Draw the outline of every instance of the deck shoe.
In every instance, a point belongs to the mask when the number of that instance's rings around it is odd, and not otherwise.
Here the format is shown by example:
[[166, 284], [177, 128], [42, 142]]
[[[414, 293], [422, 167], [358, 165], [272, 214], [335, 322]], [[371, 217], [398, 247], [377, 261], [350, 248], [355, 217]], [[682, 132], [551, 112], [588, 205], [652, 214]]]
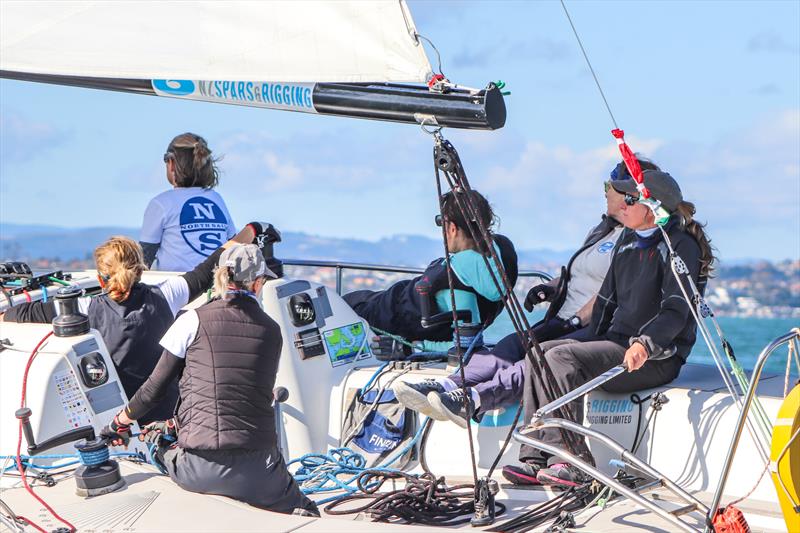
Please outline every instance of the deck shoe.
[[[432, 408], [432, 417], [437, 420], [447, 421], [448, 420], [466, 429], [468, 416], [464, 403], [464, 393], [463, 389], [459, 388], [451, 391], [439, 393], [433, 392], [428, 394], [428, 401]], [[467, 394], [467, 400], [469, 407], [469, 412], [474, 413], [475, 409], [475, 405], [471, 395]]]
[[588, 477], [580, 470], [574, 466], [568, 463], [557, 463], [538, 471], [537, 478], [540, 484], [561, 487], [576, 487], [588, 481]]
[[502, 475], [506, 480], [515, 485], [520, 485], [537, 486], [542, 484], [537, 478], [538, 471], [542, 468], [531, 463], [523, 463], [519, 466], [511, 465], [507, 465], [502, 468]]
[[405, 407], [418, 412], [429, 417], [433, 417], [433, 410], [428, 400], [428, 393], [445, 393], [445, 387], [434, 379], [426, 379], [420, 382], [413, 383], [397, 381], [392, 385], [392, 389], [398, 401]]

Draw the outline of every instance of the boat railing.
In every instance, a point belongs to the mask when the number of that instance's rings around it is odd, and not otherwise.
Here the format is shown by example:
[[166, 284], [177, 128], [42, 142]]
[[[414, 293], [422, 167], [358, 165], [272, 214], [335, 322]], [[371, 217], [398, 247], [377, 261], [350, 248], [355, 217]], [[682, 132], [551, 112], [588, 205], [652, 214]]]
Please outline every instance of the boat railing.
[[[794, 328], [789, 332], [777, 337], [764, 348], [759, 355], [751, 375], [750, 381], [746, 394], [732, 438], [717, 488], [714, 494], [710, 507], [709, 521], [707, 531], [711, 531], [711, 520], [718, 509], [740, 440], [746, 423], [750, 408], [753, 403], [763, 369], [767, 360], [778, 347], [787, 344], [800, 341], [800, 328]], [[796, 506], [800, 506], [800, 502], [791, 502]]]
[[[285, 259], [281, 259], [284, 266], [292, 266], [326, 268], [335, 269], [335, 289], [338, 294], [342, 294], [343, 273], [348, 270], [374, 272], [380, 272], [404, 274], [419, 274], [423, 273], [425, 269], [420, 267], [398, 266], [394, 265], [382, 265], [366, 263], [316, 260]], [[553, 279], [552, 275], [546, 272], [537, 270], [529, 270], [525, 271], [519, 271], [518, 278], [537, 278], [545, 281], [549, 281]]]

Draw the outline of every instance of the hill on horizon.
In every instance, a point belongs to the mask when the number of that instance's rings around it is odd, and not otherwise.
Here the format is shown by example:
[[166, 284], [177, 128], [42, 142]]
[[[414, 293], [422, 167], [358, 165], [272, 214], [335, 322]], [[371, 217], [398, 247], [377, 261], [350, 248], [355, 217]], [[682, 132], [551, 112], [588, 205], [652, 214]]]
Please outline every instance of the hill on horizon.
[[[442, 256], [442, 241], [418, 235], [396, 235], [375, 241], [370, 241], [352, 238], [336, 238], [311, 235], [299, 232], [283, 231], [282, 242], [275, 246], [275, 253], [279, 258], [294, 259], [338, 261], [411, 266], [425, 266], [434, 258]], [[85, 228], [67, 228], [50, 225], [34, 225], [3, 223], [0, 227], [0, 260], [30, 261], [43, 258], [64, 262], [90, 260], [95, 247], [112, 235], [123, 235], [138, 240], [139, 228], [108, 226]], [[568, 260], [572, 252], [567, 250], [536, 249], [532, 250], [517, 250], [520, 264], [525, 266], [560, 265]]]

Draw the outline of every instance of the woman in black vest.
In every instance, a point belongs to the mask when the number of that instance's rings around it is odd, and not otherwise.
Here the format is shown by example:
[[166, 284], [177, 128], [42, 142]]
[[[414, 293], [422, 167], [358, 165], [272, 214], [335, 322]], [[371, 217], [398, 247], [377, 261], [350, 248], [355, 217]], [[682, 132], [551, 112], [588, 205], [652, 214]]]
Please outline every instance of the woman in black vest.
[[[268, 276], [274, 276], [256, 245], [243, 245], [230, 247], [221, 254], [214, 281], [215, 300], [181, 315], [160, 341], [164, 350], [154, 371], [128, 404], [101, 433], [115, 444], [126, 443], [130, 437], [130, 424], [152, 408], [174, 380], [179, 376], [179, 402], [175, 419], [145, 427], [142, 435], [160, 444], [157, 455], [172, 479], [184, 489], [195, 492], [227, 496], [255, 506], [282, 513], [300, 512], [318, 515], [316, 505], [302, 494], [288, 471], [278, 447], [273, 406], [273, 392], [282, 345], [281, 327], [260, 308], [259, 295]], [[177, 445], [168, 446], [161, 437], [165, 434], [177, 440]]]
[[[234, 243], [251, 243], [261, 230], [262, 224], [256, 222], [250, 224], [193, 270], [155, 285], [141, 283], [142, 272], [146, 270], [140, 245], [125, 236], [115, 236], [96, 248], [94, 254], [98, 278], [103, 293], [96, 297], [85, 296], [79, 299], [79, 310], [88, 315], [91, 327], [100, 333], [112, 359], [127, 397], [132, 397], [145, 381], [155, 366], [161, 353], [159, 341], [172, 323], [178, 310], [210, 288], [215, 264], [224, 248]], [[0, 315], [0, 321], [19, 322], [50, 323], [57, 315], [53, 299], [16, 305]], [[172, 416], [177, 398], [177, 384], [172, 384], [149, 413], [142, 413], [142, 421], [161, 420]]]
[[[344, 295], [344, 300], [373, 327], [410, 340], [451, 341], [453, 337], [453, 328], [450, 322], [429, 327], [422, 327], [422, 302], [416, 286], [421, 282], [428, 285], [432, 314], [451, 310], [446, 263], [442, 257], [433, 261], [422, 275], [412, 279], [400, 281], [383, 291], [360, 290]], [[502, 296], [484, 259], [488, 257], [495, 278], [500, 282], [500, 277], [487, 250], [482, 249], [481, 244], [472, 239], [471, 233], [479, 234], [478, 220], [468, 220], [459, 208], [455, 194], [467, 194], [449, 192], [440, 197], [444, 218], [436, 216], [436, 224], [441, 227], [444, 223], [451, 266], [454, 274], [455, 289], [474, 295], [477, 305], [472, 310], [472, 321], [481, 323], [485, 327], [491, 324], [503, 308]], [[512, 287], [516, 283], [518, 272], [516, 251], [510, 240], [503, 235], [493, 234], [494, 250], [500, 259]], [[486, 198], [476, 191], [470, 191], [471, 200], [476, 207], [482, 226], [488, 229], [492, 227], [495, 216]]]

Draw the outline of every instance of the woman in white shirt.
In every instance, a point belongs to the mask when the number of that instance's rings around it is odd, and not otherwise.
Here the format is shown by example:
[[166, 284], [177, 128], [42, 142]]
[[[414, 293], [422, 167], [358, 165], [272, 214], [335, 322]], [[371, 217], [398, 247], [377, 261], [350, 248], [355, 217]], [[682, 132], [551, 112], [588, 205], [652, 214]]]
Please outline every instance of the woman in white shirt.
[[164, 155], [167, 180], [173, 188], [158, 195], [150, 201], [145, 211], [140, 240], [146, 265], [154, 270], [186, 272], [198, 265], [225, 242], [236, 234], [234, 223], [222, 198], [214, 189], [219, 182], [219, 172], [211, 151], [203, 138], [193, 133], [185, 133], [175, 137], [170, 143]]

